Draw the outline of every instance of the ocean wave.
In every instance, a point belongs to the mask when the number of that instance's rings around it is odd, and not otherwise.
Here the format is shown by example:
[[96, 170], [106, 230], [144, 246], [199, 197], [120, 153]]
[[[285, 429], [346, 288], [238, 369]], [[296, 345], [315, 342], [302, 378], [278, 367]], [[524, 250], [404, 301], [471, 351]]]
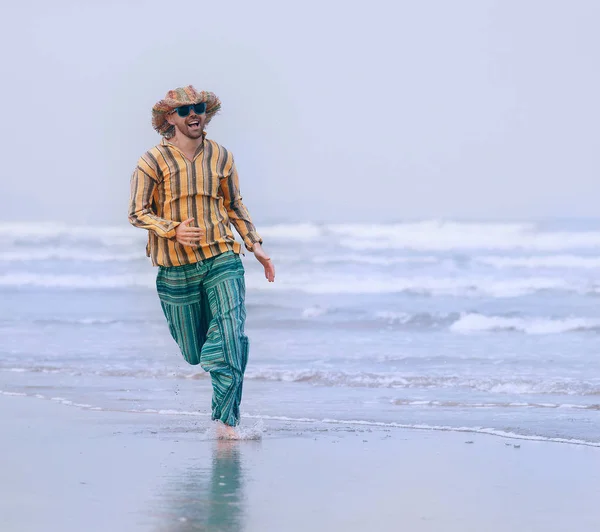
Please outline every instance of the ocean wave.
[[401, 264], [410, 265], [436, 264], [448, 259], [432, 256], [381, 256], [354, 254], [347, 255], [339, 254], [328, 256], [320, 255], [309, 258], [313, 264], [341, 264], [345, 265], [352, 264], [361, 264], [382, 266], [401, 265]]
[[600, 256], [559, 255], [543, 255], [533, 256], [477, 256], [473, 258], [473, 262], [500, 269], [513, 268], [544, 269], [552, 269], [556, 268], [569, 269], [600, 269]]
[[393, 372], [353, 372], [306, 369], [300, 370], [285, 370], [273, 368], [253, 369], [248, 374], [248, 378], [257, 380], [287, 382], [297, 382], [328, 386], [407, 389], [447, 389], [460, 388], [489, 393], [524, 395], [533, 394], [551, 394], [593, 396], [600, 395], [600, 383], [565, 379], [549, 380], [525, 378], [501, 378], [454, 376], [421, 376], [409, 375]]
[[[297, 312], [296, 318], [286, 318], [291, 326], [307, 323], [312, 327], [322, 324], [330, 328], [338, 325], [344, 327], [359, 327], [363, 330], [370, 329], [379, 331], [383, 328], [401, 331], [421, 331], [444, 330], [458, 334], [497, 333], [516, 333], [532, 335], [544, 335], [574, 333], [600, 333], [600, 318], [572, 317], [546, 317], [503, 315], [488, 315], [472, 312], [460, 312], [438, 313], [419, 312], [413, 313], [397, 311], [345, 311], [344, 309], [315, 305]], [[90, 317], [67, 318], [21, 319], [0, 319], [0, 327], [11, 327], [16, 325], [51, 326], [75, 326], [152, 325], [164, 323], [161, 317], [154, 319], [140, 319], [99, 317]], [[252, 313], [254, 306], [248, 305], [251, 326], [260, 328], [264, 322], [268, 328], [272, 326], [272, 314], [279, 314], [282, 309], [277, 306], [257, 306], [256, 309], [267, 309], [271, 314], [254, 320]]]
[[[246, 284], [249, 290], [270, 290], [280, 292], [299, 292], [311, 294], [403, 294], [431, 297], [441, 296], [511, 298], [552, 291], [595, 296], [600, 293], [600, 286], [585, 279], [566, 280], [562, 277], [529, 277], [506, 279], [497, 279], [490, 277], [407, 277], [345, 275], [325, 274], [318, 276], [304, 274], [279, 278], [275, 284], [266, 283], [263, 275], [254, 270], [246, 274]], [[17, 288], [26, 287], [91, 290], [139, 288], [155, 289], [156, 272], [152, 270], [142, 274], [136, 273], [104, 275], [62, 274], [31, 273], [25, 272], [0, 274], [0, 287], [10, 287]]]
[[[591, 270], [600, 269], [600, 256], [555, 254], [521, 255], [455, 255], [441, 254], [436, 256], [432, 255], [403, 255], [401, 250], [395, 250], [384, 255], [364, 254], [345, 254], [339, 253], [328, 256], [319, 255], [309, 259], [312, 264], [331, 264], [346, 265], [359, 264], [379, 266], [412, 265], [418, 266], [427, 265], [449, 265], [455, 267], [467, 267], [473, 265], [491, 267], [499, 270], [520, 268], [532, 270], [543, 269], [576, 269]], [[298, 260], [296, 256], [286, 257], [289, 261]]]
[[600, 248], [600, 231], [594, 230], [568, 231], [558, 231], [546, 230], [533, 223], [504, 223], [464, 222], [437, 220], [424, 220], [417, 222], [378, 224], [358, 223], [336, 224], [316, 224], [312, 223], [292, 224], [283, 224], [261, 228], [262, 233], [272, 240], [311, 241], [325, 240], [336, 242], [347, 248], [359, 250], [405, 249], [421, 251], [440, 251], [485, 249], [504, 250], [524, 250], [555, 251], [566, 249], [581, 249]]
[[85, 225], [75, 226], [70, 224], [46, 222], [42, 223], [15, 223], [5, 222], [0, 224], [0, 241], [6, 250], [7, 245], [24, 246], [46, 246], [50, 244], [81, 245], [97, 246], [134, 245], [145, 242], [147, 235], [143, 232], [129, 225], [117, 226], [97, 226]]
[[[600, 332], [600, 318], [568, 317], [555, 318], [547, 317], [513, 316], [497, 316], [466, 312], [434, 313], [421, 312], [417, 313], [386, 311], [379, 311], [357, 315], [353, 313], [345, 315], [343, 310], [317, 306], [306, 308], [300, 312], [300, 319], [318, 321], [329, 315], [335, 316], [335, 323], [346, 323], [367, 328], [379, 329], [383, 326], [404, 331], [448, 330], [453, 333], [466, 334], [473, 333], [514, 332], [532, 335], [545, 335], [571, 333]], [[146, 319], [89, 318], [58, 318], [34, 319], [26, 322], [35, 325], [51, 326], [72, 325], [89, 326], [159, 324], [164, 323], [160, 317], [154, 320]], [[25, 320], [6, 320], [0, 320], [0, 325], [10, 326]], [[280, 307], [272, 307], [273, 312], [277, 312]], [[332, 326], [332, 322], [327, 322], [328, 326]]]
[[459, 319], [450, 325], [450, 330], [454, 332], [465, 333], [500, 331], [516, 331], [534, 335], [557, 334], [569, 332], [600, 331], [600, 319], [584, 318], [578, 317], [556, 318], [518, 317], [488, 316], [474, 313], [461, 314]]
[[142, 274], [90, 275], [72, 274], [68, 275], [50, 274], [24, 273], [14, 273], [8, 274], [0, 275], [0, 287], [10, 287], [14, 288], [29, 287], [61, 289], [78, 289], [95, 290], [110, 289], [133, 288], [154, 288], [156, 285], [156, 273]]
[[[533, 223], [492, 223], [425, 220], [418, 222], [379, 224], [327, 224], [305, 223], [261, 225], [258, 230], [266, 240], [284, 243], [336, 243], [346, 248], [360, 251], [382, 249], [398, 250], [403, 249], [420, 251], [483, 250], [559, 251], [573, 249], [600, 249], [600, 230], [585, 230], [573, 231], [547, 230]], [[116, 226], [74, 226], [62, 223], [0, 223], [0, 240], [6, 250], [6, 244], [31, 245], [48, 245], [49, 240], [53, 243], [81, 244], [110, 246], [117, 245], [142, 245], [146, 238], [146, 233], [127, 224]]]
[[417, 313], [400, 312], [392, 311], [376, 311], [373, 315], [378, 323], [385, 322], [388, 326], [403, 329], [436, 329], [449, 326], [459, 320], [461, 316], [459, 312], [443, 313], [429, 313], [425, 312]]
[[[521, 255], [469, 255], [465, 254], [455, 255], [442, 254], [438, 255], [406, 255], [400, 250], [392, 250], [384, 254], [350, 254], [338, 253], [330, 255], [319, 255], [309, 258], [310, 262], [314, 264], [352, 265], [356, 264], [380, 266], [411, 265], [419, 266], [426, 265], [449, 265], [455, 267], [484, 266], [500, 270], [517, 268], [533, 270], [540, 269], [578, 269], [591, 270], [600, 269], [600, 256], [555, 254]], [[287, 262], [293, 262], [298, 260], [297, 256], [284, 256]], [[302, 256], [302, 261], [307, 260]]]
[[324, 226], [311, 223], [297, 223], [295, 224], [279, 224], [260, 227], [260, 233], [263, 238], [278, 240], [282, 240], [300, 242], [310, 242], [324, 237]]
[[[389, 251], [385, 254], [353, 253], [334, 252], [329, 255], [320, 253], [307, 257], [274, 248], [274, 255], [279, 265], [306, 265], [307, 262], [316, 266], [380, 266], [384, 267], [397, 266], [415, 267], [426, 266], [436, 266], [458, 268], [467, 268], [471, 266], [482, 266], [498, 270], [515, 269], [542, 270], [567, 269], [600, 270], [600, 256], [553, 254], [516, 256], [504, 255], [426, 255], [418, 255], [405, 254], [400, 250]], [[114, 245], [104, 248], [95, 244], [88, 246], [43, 246], [37, 243], [33, 246], [18, 246], [0, 251], [0, 263], [46, 262], [51, 261], [106, 263], [127, 263], [148, 261], [142, 248], [146, 243], [140, 240], [133, 245], [124, 246]]]
[[598, 287], [584, 279], [567, 280], [562, 277], [545, 276], [504, 279], [489, 277], [461, 277], [423, 276], [405, 277], [386, 275], [368, 275], [330, 274], [326, 272], [318, 276], [303, 274], [281, 278], [273, 285], [266, 285], [260, 275], [253, 272], [247, 275], [248, 288], [259, 290], [294, 291], [315, 294], [381, 294], [402, 293], [423, 296], [446, 296], [508, 298], [524, 296], [541, 292], [554, 291], [567, 292], [585, 295], [594, 295], [598, 293]]
[[392, 405], [401, 406], [407, 406], [453, 408], [487, 408], [500, 408], [505, 409], [509, 408], [546, 409], [564, 409], [587, 410], [592, 410], [596, 411], [600, 410], [600, 404], [583, 404], [563, 403], [541, 402], [517, 402], [513, 401], [501, 402], [476, 402], [460, 401], [438, 400], [415, 400], [403, 398], [398, 398], [390, 401]]
[[483, 250], [519, 250], [556, 251], [571, 249], [600, 249], [600, 231], [544, 231], [534, 224], [528, 223], [473, 223], [434, 221], [422, 221], [424, 222], [381, 225], [349, 224], [328, 226], [326, 231], [338, 237], [341, 245], [349, 249], [364, 250], [404, 249], [422, 251]]
[[364, 427], [368, 427], [388, 429], [393, 428], [416, 430], [469, 433], [492, 435], [508, 439], [513, 439], [531, 441], [541, 441], [585, 446], [596, 447], [600, 447], [600, 442], [595, 441], [572, 438], [551, 437], [540, 435], [523, 434], [518, 432], [486, 427], [453, 426], [445, 425], [411, 424], [405, 424], [394, 422], [348, 419], [336, 419], [326, 418], [322, 419], [308, 418], [296, 418], [284, 416], [277, 416], [254, 414], [247, 414], [242, 416], [243, 418], [273, 420], [287, 422], [333, 425], [354, 425]]
[[[256, 367], [246, 370], [245, 379], [270, 382], [304, 383], [318, 386], [335, 387], [421, 390], [458, 389], [512, 396], [543, 395], [589, 396], [600, 396], [600, 381], [586, 381], [564, 378], [498, 377], [438, 375], [418, 375], [395, 372], [377, 372], [301, 369], [286, 369], [267, 367]], [[93, 375], [104, 377], [161, 378], [201, 380], [210, 381], [210, 376], [208, 372], [183, 369], [169, 370], [162, 367], [139, 369], [125, 367], [96, 369], [49, 366], [20, 366], [1, 366], [0, 371], [19, 373], [63, 374], [73, 376]]]
[[304, 309], [301, 314], [303, 318], [313, 318], [325, 315], [331, 313], [331, 310], [326, 307], [319, 306], [308, 307]]
[[[46, 325], [53, 325], [57, 324], [62, 325], [111, 325], [119, 323], [125, 323], [121, 320], [102, 318], [91, 318], [69, 319], [68, 318], [62, 319], [43, 319], [35, 320], [35, 324]], [[140, 319], [135, 321], [141, 321]]]
[[473, 265], [491, 267], [498, 270], [519, 268], [532, 270], [543, 269], [576, 269], [591, 270], [600, 269], [600, 256], [573, 255], [557, 254], [559, 255], [547, 254], [517, 256], [495, 255], [467, 255], [453, 256], [441, 255], [437, 256], [429, 255], [393, 255], [389, 254], [385, 256], [362, 254], [341, 254], [337, 255], [312, 257], [311, 262], [315, 264], [360, 264], [382, 266], [405, 265], [451, 265], [455, 267], [463, 267]]
[[347, 324], [359, 326], [363, 329], [372, 327], [378, 329], [384, 325], [389, 329], [408, 331], [446, 330], [458, 334], [481, 333], [521, 333], [531, 335], [546, 335], [570, 333], [600, 333], [600, 318], [577, 316], [531, 316], [510, 314], [506, 315], [490, 315], [474, 312], [457, 312], [439, 313], [419, 312], [415, 313], [389, 310], [359, 313], [345, 313], [343, 309], [329, 308], [316, 306], [305, 309], [302, 313], [302, 317], [317, 322], [322, 322], [330, 326], [334, 324]]
[[600, 332], [600, 318], [570, 317], [548, 317], [487, 315], [474, 312], [460, 312], [438, 313], [419, 312], [413, 313], [387, 310], [356, 316], [352, 314], [345, 316], [342, 309], [332, 309], [325, 307], [316, 306], [305, 309], [302, 313], [302, 318], [319, 319], [329, 315], [336, 316], [338, 322], [360, 323], [364, 326], [371, 322], [375, 328], [384, 323], [390, 328], [401, 330], [416, 330], [447, 329], [452, 332], [461, 334], [485, 332], [516, 332], [534, 335], [557, 334], [575, 332]]
[[138, 252], [110, 252], [100, 253], [92, 251], [88, 249], [50, 248], [43, 249], [38, 249], [23, 251], [4, 251], [0, 252], [0, 262], [28, 262], [61, 261], [96, 262], [127, 262], [145, 260], [145, 254]]
[[63, 318], [11, 319], [0, 319], [0, 326], [28, 325], [41, 326], [96, 326], [115, 325], [148, 324], [163, 323], [162, 320], [156, 320], [129, 318], [125, 319], [119, 318], [99, 318], [93, 317], [71, 318]]

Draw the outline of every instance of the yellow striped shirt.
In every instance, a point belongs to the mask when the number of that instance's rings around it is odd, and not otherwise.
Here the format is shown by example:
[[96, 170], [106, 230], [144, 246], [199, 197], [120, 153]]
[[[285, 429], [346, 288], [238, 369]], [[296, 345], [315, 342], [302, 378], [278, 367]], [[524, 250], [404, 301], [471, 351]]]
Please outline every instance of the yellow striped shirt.
[[[131, 192], [129, 210], [129, 220], [134, 226], [147, 229], [149, 234], [146, 251], [154, 266], [175, 266], [195, 263], [231, 250], [240, 254], [241, 246], [235, 239], [229, 224], [234, 225], [249, 251], [256, 242], [263, 243], [242, 201], [239, 189], [239, 179], [232, 154], [214, 141], [205, 138], [191, 161], [175, 146], [164, 139], [140, 158], [131, 178]], [[193, 217], [195, 221], [190, 225], [204, 229], [204, 236], [197, 248], [179, 244], [175, 239], [175, 228], [183, 221]]]

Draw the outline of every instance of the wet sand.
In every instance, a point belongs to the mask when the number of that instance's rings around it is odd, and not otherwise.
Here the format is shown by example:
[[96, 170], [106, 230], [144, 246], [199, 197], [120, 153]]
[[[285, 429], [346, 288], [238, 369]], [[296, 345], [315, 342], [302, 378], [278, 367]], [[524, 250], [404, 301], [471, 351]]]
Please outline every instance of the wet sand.
[[267, 420], [261, 441], [216, 442], [208, 420], [179, 416], [88, 410], [31, 397], [0, 396], [2, 427], [0, 435], [0, 528], [3, 532], [184, 531], [296, 532], [303, 531], [491, 531], [600, 531], [600, 448], [507, 439], [493, 436], [458, 433], [273, 422]]

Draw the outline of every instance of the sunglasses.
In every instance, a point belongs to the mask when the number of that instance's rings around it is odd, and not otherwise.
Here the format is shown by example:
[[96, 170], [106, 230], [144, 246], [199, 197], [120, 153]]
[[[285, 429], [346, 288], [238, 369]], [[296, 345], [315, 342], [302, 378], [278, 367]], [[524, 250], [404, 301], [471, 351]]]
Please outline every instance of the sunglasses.
[[171, 113], [177, 112], [180, 117], [187, 117], [190, 113], [191, 109], [193, 109], [194, 113], [199, 115], [206, 113], [206, 102], [201, 102], [201, 103], [190, 105], [185, 105], [175, 108]]

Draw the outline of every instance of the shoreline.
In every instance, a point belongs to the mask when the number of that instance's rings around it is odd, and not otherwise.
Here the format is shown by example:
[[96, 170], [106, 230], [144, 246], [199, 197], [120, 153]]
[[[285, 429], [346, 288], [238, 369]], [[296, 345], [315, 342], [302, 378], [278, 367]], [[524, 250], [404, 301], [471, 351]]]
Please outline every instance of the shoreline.
[[595, 502], [600, 496], [600, 450], [580, 445], [546, 445], [555, 442], [510, 440], [493, 435], [354, 425], [310, 425], [299, 422], [266, 420], [261, 440], [219, 442], [212, 439], [211, 424], [205, 416], [185, 416], [70, 408], [56, 401], [1, 394], [0, 401], [3, 429], [0, 439], [0, 528], [9, 532], [36, 532], [40, 530], [141, 532], [150, 531], [225, 530], [255, 532], [343, 530], [351, 532], [373, 529], [390, 532], [408, 528], [411, 532], [503, 530], [556, 532], [600, 530], [600, 510]]
[[[364, 420], [317, 418], [298, 418], [283, 416], [242, 413], [242, 421], [266, 421], [278, 423], [293, 423], [332, 426], [343, 426], [347, 425], [360, 427], [430, 432], [468, 434], [475, 435], [486, 435], [511, 440], [560, 444], [596, 448], [600, 448], [600, 442], [591, 441], [572, 438], [550, 437], [535, 435], [525, 435], [492, 428], [439, 426], [420, 424], [406, 424], [391, 422]], [[167, 416], [197, 417], [205, 419], [210, 417], [210, 413], [167, 409], [163, 410], [151, 409], [126, 409], [120, 410], [104, 408], [84, 403], [78, 403], [59, 397], [49, 397], [38, 394], [28, 394], [21, 392], [11, 392], [0, 390], [0, 396], [15, 397], [26, 397], [45, 401], [49, 401], [66, 406], [92, 411], [115, 412], [135, 414]]]

